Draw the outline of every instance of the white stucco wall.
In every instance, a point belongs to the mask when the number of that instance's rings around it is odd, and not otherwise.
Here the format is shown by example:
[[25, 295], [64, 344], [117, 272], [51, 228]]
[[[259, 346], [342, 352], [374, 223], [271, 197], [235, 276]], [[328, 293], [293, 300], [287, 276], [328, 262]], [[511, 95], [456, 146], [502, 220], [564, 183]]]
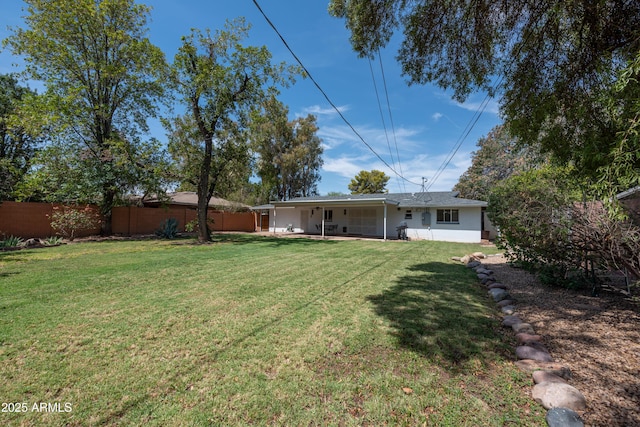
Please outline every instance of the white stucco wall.
[[[408, 225], [407, 234], [408, 238], [416, 240], [428, 240], [458, 242], [473, 243], [477, 243], [481, 241], [481, 207], [457, 208], [450, 209], [458, 209], [459, 213], [459, 223], [437, 223], [437, 208], [417, 208], [411, 209], [411, 219], [405, 219], [405, 215], [409, 209], [404, 208], [399, 211], [395, 208], [390, 211], [387, 230], [389, 236], [397, 237], [396, 227], [403, 221]], [[430, 225], [422, 225], [422, 216], [425, 211], [430, 212]]]
[[[404, 219], [408, 209], [404, 208], [398, 210], [397, 206], [387, 206], [387, 239], [397, 239], [397, 228], [403, 221], [408, 225], [407, 236], [414, 240], [429, 240], [474, 243], [481, 242], [481, 207], [458, 208], [459, 216], [459, 223], [437, 223], [437, 208], [410, 208], [412, 219]], [[270, 213], [270, 232], [286, 232], [291, 223], [294, 232], [302, 232], [312, 234], [319, 234], [323, 216], [323, 209], [278, 207], [274, 212], [273, 208]], [[348, 226], [348, 217], [349, 207], [340, 206], [325, 208], [333, 210], [333, 217], [330, 223], [337, 225], [336, 235], [343, 235], [352, 233]], [[376, 237], [383, 237], [384, 227], [384, 206], [376, 206]], [[422, 225], [422, 216], [426, 209], [430, 214], [430, 225]], [[302, 217], [302, 210], [306, 210], [306, 217]]]

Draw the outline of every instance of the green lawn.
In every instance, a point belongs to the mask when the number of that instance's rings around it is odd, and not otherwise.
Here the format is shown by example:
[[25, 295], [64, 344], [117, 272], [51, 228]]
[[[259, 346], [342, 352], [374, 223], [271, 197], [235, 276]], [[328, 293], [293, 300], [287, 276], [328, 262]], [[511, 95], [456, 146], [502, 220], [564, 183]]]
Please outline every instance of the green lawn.
[[[50, 248], [0, 253], [0, 396], [3, 403], [0, 424], [7, 425], [375, 425], [492, 426], [515, 425], [544, 425], [544, 411], [529, 398], [530, 378], [514, 369], [511, 336], [501, 332], [496, 309], [469, 270], [448, 258], [481, 249], [476, 245], [429, 242], [344, 241], [268, 238], [249, 235], [222, 235], [214, 245], [195, 245], [191, 240], [83, 243]], [[12, 403], [26, 403], [26, 412], [15, 413]], [[50, 404], [45, 411], [36, 411], [41, 403]]]

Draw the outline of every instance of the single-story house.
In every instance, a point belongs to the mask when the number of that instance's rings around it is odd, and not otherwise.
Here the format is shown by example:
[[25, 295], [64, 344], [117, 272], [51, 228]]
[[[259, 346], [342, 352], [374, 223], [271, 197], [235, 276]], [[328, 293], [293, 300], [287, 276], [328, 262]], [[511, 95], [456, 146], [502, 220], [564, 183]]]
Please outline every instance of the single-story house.
[[489, 236], [490, 226], [485, 218], [484, 212], [487, 202], [460, 198], [457, 191], [444, 192], [397, 193], [302, 197], [284, 201], [274, 201], [267, 205], [256, 206], [251, 209], [261, 213], [261, 230], [280, 233], [291, 232], [308, 234], [374, 237], [385, 239], [398, 239], [403, 228], [406, 233], [407, 238], [415, 240], [432, 240], [476, 243]]
[[[164, 198], [153, 196], [150, 198], [142, 201], [143, 206], [148, 207], [156, 207], [165, 206], [169, 207], [180, 206], [185, 206], [197, 208], [198, 197], [196, 192], [175, 192], [171, 193], [167, 193]], [[209, 209], [224, 211], [249, 211], [251, 207], [248, 205], [216, 197], [212, 197], [209, 202]]]

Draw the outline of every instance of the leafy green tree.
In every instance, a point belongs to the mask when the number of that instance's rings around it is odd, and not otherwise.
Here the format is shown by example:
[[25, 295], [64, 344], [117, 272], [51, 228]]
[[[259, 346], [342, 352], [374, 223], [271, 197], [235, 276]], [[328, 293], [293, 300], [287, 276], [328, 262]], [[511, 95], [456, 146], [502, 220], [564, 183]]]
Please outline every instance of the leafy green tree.
[[[118, 202], [123, 188], [148, 187], [159, 182], [154, 177], [149, 184], [139, 181], [123, 182], [123, 177], [153, 177], [152, 171], [134, 155], [148, 150], [153, 143], [139, 150], [139, 134], [147, 130], [146, 119], [156, 113], [157, 103], [163, 93], [163, 88], [157, 77], [164, 65], [164, 54], [146, 38], [149, 8], [129, 0], [60, 0], [55, 2], [44, 0], [27, 0], [26, 28], [17, 28], [5, 42], [15, 54], [24, 56], [26, 63], [25, 77], [44, 82], [46, 86], [45, 101], [33, 105], [41, 114], [50, 118], [64, 152], [75, 153], [80, 165], [89, 168], [73, 176], [84, 178], [74, 184], [79, 187], [89, 187], [84, 193], [91, 193], [93, 188], [99, 188], [100, 213], [105, 217], [102, 233], [111, 234], [111, 209]], [[132, 169], [147, 170], [132, 173]]]
[[[242, 46], [241, 41], [247, 36], [249, 28], [242, 19], [227, 23], [224, 30], [217, 31], [213, 34], [196, 30], [182, 39], [182, 45], [175, 57], [171, 70], [169, 82], [187, 108], [187, 114], [195, 125], [190, 141], [197, 142], [201, 155], [196, 158], [198, 206], [198, 240], [204, 243], [211, 239], [207, 223], [207, 206], [219, 183], [217, 179], [212, 179], [211, 171], [220, 160], [216, 147], [234, 135], [240, 135], [248, 124], [251, 111], [257, 108], [262, 100], [277, 93], [277, 84], [286, 85], [295, 70], [283, 64], [272, 66], [270, 53], [266, 47]], [[196, 145], [189, 143], [190, 149]]]
[[38, 147], [42, 142], [42, 138], [38, 136], [32, 136], [29, 131], [20, 125], [20, 105], [24, 98], [36, 95], [30, 89], [20, 86], [16, 78], [10, 75], [0, 75], [0, 201], [15, 198], [15, 189], [29, 169], [34, 155]]
[[507, 255], [513, 259], [532, 267], [547, 266], [560, 278], [567, 271], [580, 265], [582, 252], [577, 250], [570, 238], [573, 220], [570, 209], [574, 203], [580, 201], [581, 195], [576, 182], [570, 177], [576, 173], [571, 169], [563, 169], [547, 166], [538, 169], [534, 169], [514, 175], [497, 184], [491, 192], [487, 212], [493, 224], [499, 228], [500, 232], [498, 244], [507, 250]]
[[[244, 132], [237, 133], [238, 127], [232, 126], [231, 128], [219, 131], [212, 149], [212, 157], [210, 162], [209, 179], [210, 184], [215, 190], [215, 195], [224, 198], [228, 198], [234, 194], [240, 193], [248, 185], [251, 174], [251, 158], [247, 138]], [[173, 167], [175, 179], [179, 182], [178, 191], [197, 191], [204, 154], [204, 147], [195, 122], [192, 116], [184, 115], [165, 122], [169, 135], [169, 151], [174, 162]]]
[[543, 162], [543, 156], [536, 152], [535, 147], [527, 146], [518, 143], [517, 139], [510, 136], [505, 126], [500, 125], [492, 129], [487, 136], [480, 139], [477, 144], [478, 150], [473, 153], [471, 166], [467, 169], [453, 189], [460, 192], [461, 197], [480, 200], [487, 200], [493, 187], [505, 179], [516, 173], [540, 166]]
[[352, 179], [348, 186], [348, 187], [352, 194], [371, 194], [384, 193], [388, 192], [386, 186], [390, 178], [384, 172], [377, 170], [368, 171], [362, 170]]
[[277, 99], [273, 98], [265, 102], [263, 111], [255, 115], [252, 123], [254, 144], [257, 155], [257, 174], [261, 179], [265, 202], [273, 199], [286, 200], [296, 197], [304, 197], [317, 194], [317, 183], [320, 179], [319, 170], [323, 163], [321, 156], [323, 151], [320, 138], [316, 134], [318, 129], [315, 116], [311, 115], [291, 121], [288, 120], [288, 109]]
[[[411, 2], [400, 0], [331, 0], [329, 13], [346, 19], [353, 47], [361, 56], [371, 56], [388, 43], [396, 30], [401, 29], [404, 35], [397, 55], [404, 74], [414, 84], [433, 82], [446, 89], [452, 89], [455, 100], [462, 101], [474, 90], [484, 90], [491, 94], [500, 93], [504, 118], [511, 134], [524, 143], [538, 146], [564, 163], [576, 165], [576, 172], [592, 182], [602, 177], [602, 169], [614, 164], [607, 182], [614, 188], [622, 189], [639, 166], [638, 157], [631, 154], [640, 151], [637, 140], [624, 140], [629, 149], [620, 147], [620, 138], [638, 112], [638, 68], [628, 67], [640, 50], [640, 2], [599, 0], [589, 1], [554, 0], [534, 2], [528, 0], [468, 2], [443, 0]], [[620, 71], [631, 68], [631, 80], [614, 90]], [[619, 157], [620, 149], [629, 156]]]

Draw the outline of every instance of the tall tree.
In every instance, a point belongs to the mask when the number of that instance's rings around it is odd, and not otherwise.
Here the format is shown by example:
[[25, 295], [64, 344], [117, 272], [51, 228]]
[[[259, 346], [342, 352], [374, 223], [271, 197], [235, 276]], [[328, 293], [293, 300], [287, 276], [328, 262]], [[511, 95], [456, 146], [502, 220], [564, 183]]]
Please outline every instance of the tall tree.
[[263, 111], [254, 116], [252, 124], [254, 145], [258, 156], [257, 165], [257, 174], [261, 179], [265, 198], [264, 202], [275, 199], [280, 200], [286, 200], [296, 197], [305, 197], [317, 194], [317, 184], [320, 179], [319, 170], [323, 163], [321, 140], [316, 134], [318, 129], [315, 116], [311, 115], [291, 121], [288, 120], [288, 109], [278, 99], [273, 98], [264, 103]]
[[20, 125], [20, 113], [19, 109], [23, 99], [29, 96], [35, 96], [34, 92], [27, 88], [19, 85], [17, 79], [10, 75], [0, 75], [0, 201], [15, 198], [15, 189], [29, 169], [36, 150], [42, 141], [41, 137], [32, 135], [27, 129]]
[[[628, 128], [630, 119], [636, 115], [639, 89], [637, 67], [631, 80], [617, 91], [612, 91], [621, 70], [625, 69], [640, 51], [640, 1], [581, 0], [516, 0], [448, 1], [442, 0], [409, 2], [404, 0], [331, 0], [330, 13], [345, 18], [354, 49], [363, 56], [371, 56], [388, 43], [396, 30], [401, 28], [404, 35], [398, 54], [403, 72], [413, 84], [434, 82], [444, 88], [452, 89], [455, 99], [462, 101], [473, 91], [480, 89], [501, 94], [502, 110], [511, 133], [525, 143], [537, 145], [565, 163], [577, 165], [576, 172], [594, 180], [616, 159], [615, 152], [621, 132]], [[629, 168], [616, 168], [616, 171], [637, 170], [640, 160], [632, 156], [626, 160]], [[610, 176], [612, 185], [624, 185], [625, 177]]]
[[[238, 129], [235, 125], [225, 129], [221, 129], [217, 136], [212, 150], [211, 167], [209, 173], [209, 181], [214, 189], [214, 195], [225, 198], [240, 191], [247, 186], [251, 175], [251, 159], [248, 139], [244, 132], [237, 133]], [[169, 141], [168, 148], [174, 162], [173, 166], [175, 179], [179, 182], [179, 191], [197, 191], [204, 154], [204, 145], [193, 117], [189, 115], [176, 117], [170, 121], [165, 121], [165, 126], [169, 132]]]
[[348, 187], [352, 194], [371, 194], [384, 193], [388, 192], [386, 185], [390, 178], [384, 172], [377, 170], [368, 171], [362, 170], [351, 181], [348, 186]]
[[266, 47], [242, 46], [241, 41], [248, 36], [249, 27], [242, 18], [226, 23], [225, 28], [212, 34], [208, 31], [193, 30], [189, 36], [185, 36], [171, 68], [170, 83], [181, 98], [195, 127], [193, 137], [197, 140], [201, 155], [197, 161], [198, 227], [198, 238], [202, 243], [211, 239], [207, 221], [207, 209], [209, 201], [216, 190], [218, 182], [210, 176], [215, 163], [220, 161], [216, 148], [231, 135], [238, 135], [247, 126], [251, 111], [258, 107], [261, 100], [277, 93], [277, 84], [286, 85], [295, 69], [282, 64], [275, 66], [271, 64], [271, 55]]
[[492, 188], [498, 183], [516, 173], [536, 167], [543, 163], [543, 158], [535, 148], [521, 144], [509, 134], [505, 126], [500, 125], [492, 129], [487, 136], [480, 139], [477, 144], [478, 150], [473, 153], [471, 166], [463, 173], [453, 190], [459, 191], [461, 197], [480, 200], [488, 200]]
[[81, 174], [90, 180], [75, 184], [100, 188], [99, 203], [104, 216], [103, 233], [111, 234], [111, 209], [119, 199], [121, 188], [143, 184], [131, 182], [124, 185], [119, 178], [128, 174], [122, 172], [133, 167], [142, 169], [146, 166], [134, 156], [138, 151], [139, 133], [147, 130], [146, 119], [156, 113], [156, 102], [164, 92], [156, 76], [164, 63], [164, 55], [146, 37], [149, 8], [129, 0], [26, 0], [28, 13], [25, 18], [26, 28], [17, 28], [5, 42], [15, 54], [24, 56], [26, 63], [25, 76], [45, 83], [48, 101], [38, 105], [56, 119], [58, 135], [63, 144], [79, 157], [84, 157], [92, 172]]

